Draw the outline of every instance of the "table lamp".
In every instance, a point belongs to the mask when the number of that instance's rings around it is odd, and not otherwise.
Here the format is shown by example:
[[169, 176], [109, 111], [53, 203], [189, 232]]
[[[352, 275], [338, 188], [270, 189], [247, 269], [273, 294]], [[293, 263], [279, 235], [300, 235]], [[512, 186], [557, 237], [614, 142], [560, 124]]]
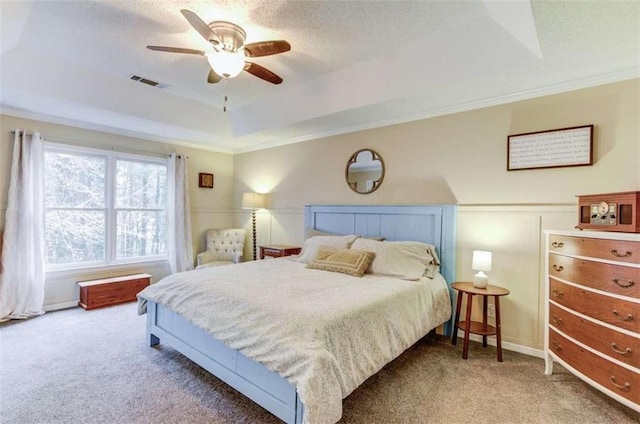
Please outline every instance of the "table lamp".
[[488, 251], [473, 251], [472, 269], [479, 272], [474, 276], [473, 283], [474, 287], [479, 288], [486, 288], [488, 284], [488, 276], [482, 271], [491, 271], [492, 261], [492, 253]]
[[260, 193], [244, 193], [242, 200], [242, 209], [251, 209], [252, 217], [252, 224], [253, 256], [253, 260], [257, 260], [256, 247], [256, 209], [260, 209], [265, 208], [264, 195]]

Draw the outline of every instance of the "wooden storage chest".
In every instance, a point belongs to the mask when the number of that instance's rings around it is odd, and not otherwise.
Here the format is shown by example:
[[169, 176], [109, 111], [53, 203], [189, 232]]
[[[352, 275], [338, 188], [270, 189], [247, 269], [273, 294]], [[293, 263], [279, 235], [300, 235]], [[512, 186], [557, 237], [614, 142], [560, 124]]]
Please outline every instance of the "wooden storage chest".
[[103, 279], [92, 280], [77, 282], [80, 287], [80, 300], [77, 305], [87, 310], [118, 304], [135, 301], [138, 293], [150, 284], [151, 275], [147, 274], [137, 274], [135, 275], [128, 275]]
[[608, 232], [570, 231], [546, 231], [546, 255], [547, 259], [545, 323], [545, 374], [552, 374], [554, 360], [595, 388], [635, 410], [640, 412], [640, 304], [640, 235]]

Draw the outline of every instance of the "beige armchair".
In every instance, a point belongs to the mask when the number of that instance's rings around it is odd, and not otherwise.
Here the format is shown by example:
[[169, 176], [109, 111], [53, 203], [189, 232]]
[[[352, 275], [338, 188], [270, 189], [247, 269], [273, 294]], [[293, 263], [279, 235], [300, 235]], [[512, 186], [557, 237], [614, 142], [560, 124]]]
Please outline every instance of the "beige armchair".
[[196, 269], [232, 264], [242, 262], [243, 258], [243, 252], [246, 234], [246, 229], [209, 229], [206, 234], [206, 251], [202, 252], [197, 255], [197, 264]]

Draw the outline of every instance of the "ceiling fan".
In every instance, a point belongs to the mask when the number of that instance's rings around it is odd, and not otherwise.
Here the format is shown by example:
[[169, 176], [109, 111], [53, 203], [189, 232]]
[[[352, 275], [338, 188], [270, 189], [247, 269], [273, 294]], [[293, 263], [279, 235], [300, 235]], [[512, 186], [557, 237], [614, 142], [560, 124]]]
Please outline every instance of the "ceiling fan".
[[159, 46], [147, 46], [149, 50], [177, 53], [198, 55], [206, 57], [212, 68], [209, 72], [207, 80], [210, 83], [217, 83], [223, 79], [233, 78], [243, 70], [257, 77], [274, 84], [281, 84], [283, 79], [271, 71], [255, 63], [246, 61], [245, 57], [252, 58], [273, 55], [289, 51], [291, 47], [287, 41], [283, 40], [265, 41], [245, 44], [246, 33], [240, 26], [226, 21], [213, 21], [207, 24], [193, 12], [185, 9], [180, 11], [188, 21], [213, 47], [213, 53], [195, 49]]

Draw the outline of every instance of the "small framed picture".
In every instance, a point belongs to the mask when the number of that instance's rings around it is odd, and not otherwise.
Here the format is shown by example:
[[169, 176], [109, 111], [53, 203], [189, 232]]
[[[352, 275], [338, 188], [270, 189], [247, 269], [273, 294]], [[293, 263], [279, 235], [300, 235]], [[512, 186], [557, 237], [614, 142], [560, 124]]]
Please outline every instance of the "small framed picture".
[[205, 173], [199, 173], [199, 187], [204, 188], [214, 188], [214, 176], [213, 174]]

